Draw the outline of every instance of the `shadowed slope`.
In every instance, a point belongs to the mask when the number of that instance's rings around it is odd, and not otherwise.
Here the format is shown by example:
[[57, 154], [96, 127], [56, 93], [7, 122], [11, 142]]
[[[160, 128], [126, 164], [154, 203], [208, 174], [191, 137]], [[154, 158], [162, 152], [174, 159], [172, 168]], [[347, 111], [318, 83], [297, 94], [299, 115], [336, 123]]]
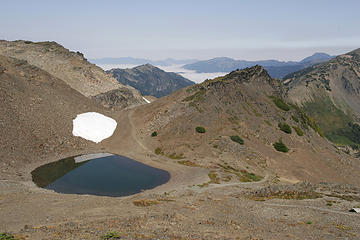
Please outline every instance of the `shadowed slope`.
[[16, 166], [21, 166], [25, 163], [30, 163], [38, 161], [42, 157], [50, 158], [59, 154], [66, 154], [67, 151], [93, 146], [93, 144], [72, 136], [72, 120], [78, 114], [89, 111], [96, 111], [106, 113], [102, 107], [73, 89], [61, 80], [38, 68], [29, 64], [25, 61], [6, 57], [0, 55], [0, 99], [1, 103], [0, 114], [0, 143], [1, 147], [0, 156], [4, 170], [12, 169]]

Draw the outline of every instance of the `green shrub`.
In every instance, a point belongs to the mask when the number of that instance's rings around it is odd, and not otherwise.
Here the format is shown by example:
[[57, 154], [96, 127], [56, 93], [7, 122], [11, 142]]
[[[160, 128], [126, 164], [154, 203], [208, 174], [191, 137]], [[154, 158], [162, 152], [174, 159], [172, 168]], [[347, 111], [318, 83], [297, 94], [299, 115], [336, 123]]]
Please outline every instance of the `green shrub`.
[[249, 173], [248, 171], [244, 170], [240, 170], [236, 175], [238, 176], [240, 181], [243, 182], [257, 182], [263, 179], [263, 177], [255, 174], [253, 173]]
[[163, 155], [164, 154], [163, 150], [159, 147], [158, 147], [154, 150], [155, 154], [159, 155]]
[[[320, 128], [317, 124], [310, 116], [305, 113], [305, 111], [296, 105], [292, 103], [292, 107], [296, 109], [300, 115], [300, 120], [302, 124], [302, 126], [306, 129], [308, 129], [308, 125], [309, 126], [322, 137], [324, 137], [324, 134]], [[326, 104], [327, 103], [322, 103], [321, 107], [319, 107], [317, 108], [326, 111], [326, 108], [324, 107]], [[321, 116], [325, 119], [329, 117], [329, 115], [323, 115]], [[330, 121], [323, 121], [326, 122], [333, 122], [332, 120]], [[313, 111], [308, 109], [307, 111], [311, 112]], [[343, 111], [338, 110], [341, 112]], [[315, 114], [314, 112], [313, 114]]]
[[200, 88], [196, 93], [183, 99], [182, 101], [184, 102], [188, 102], [192, 101], [197, 102], [204, 100], [204, 96], [206, 92], [206, 89], [204, 88]]
[[299, 119], [294, 115], [292, 115], [292, 119], [296, 122], [298, 123], [299, 121]]
[[195, 167], [201, 167], [199, 165], [195, 163], [188, 160], [181, 160], [179, 161], [178, 162], [178, 163], [186, 166]]
[[278, 126], [280, 129], [281, 130], [286, 133], [289, 134], [293, 133], [292, 132], [291, 127], [286, 123], [279, 123]]
[[101, 237], [103, 239], [107, 239], [105, 240], [112, 239], [121, 239], [121, 237], [120, 233], [116, 232], [110, 232], [106, 234]]
[[201, 133], [205, 133], [206, 131], [204, 127], [199, 126], [195, 128], [196, 132]]
[[242, 145], [244, 144], [244, 140], [240, 137], [237, 135], [233, 135], [235, 136], [230, 136], [230, 139], [233, 141], [238, 143]]
[[0, 233], [0, 240], [16, 240], [18, 239], [14, 239], [16, 238], [12, 235], [4, 232], [5, 233]]
[[269, 126], [273, 126], [272, 125], [269, 120], [264, 120], [266, 124], [267, 123]]
[[156, 137], [158, 135], [156, 131], [154, 131], [151, 135], [152, 137]]
[[184, 153], [179, 154], [175, 153], [174, 153], [167, 155], [168, 158], [175, 159], [181, 159], [185, 158], [183, 154]]
[[274, 96], [270, 96], [270, 97], [273, 101], [277, 107], [285, 111], [289, 111], [290, 110], [290, 106], [284, 102], [281, 98]]
[[215, 172], [211, 171], [208, 175], [208, 176], [210, 179], [210, 183], [214, 183], [219, 184], [220, 182], [220, 180]]
[[274, 143], [273, 145], [276, 150], [282, 152], [288, 152], [289, 150], [287, 146], [283, 143], [281, 139], [279, 139], [279, 141]]
[[297, 134], [299, 136], [303, 136], [304, 134], [304, 133], [301, 128], [297, 126], [293, 126], [293, 128]]

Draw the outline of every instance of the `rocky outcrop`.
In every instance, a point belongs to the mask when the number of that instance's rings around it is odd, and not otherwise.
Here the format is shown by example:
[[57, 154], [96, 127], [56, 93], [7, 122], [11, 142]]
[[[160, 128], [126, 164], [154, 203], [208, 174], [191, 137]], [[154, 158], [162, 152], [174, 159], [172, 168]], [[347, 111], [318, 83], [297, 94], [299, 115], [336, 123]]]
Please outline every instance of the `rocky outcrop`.
[[[93, 96], [93, 99], [102, 105], [109, 108], [118, 108], [122, 109], [131, 106], [142, 104], [144, 100], [139, 93], [134, 99], [134, 92], [132, 91], [128, 88], [122, 87], [124, 88], [120, 88], [103, 93]], [[142, 101], [138, 101], [141, 97]]]
[[[271, 78], [266, 70], [261, 66], [257, 65], [252, 67], [246, 68], [242, 70], [238, 70], [231, 72], [225, 76], [216, 78], [212, 80], [205, 81], [203, 85], [210, 86], [214, 86], [218, 84], [222, 84], [223, 83], [228, 85], [237, 86], [237, 84], [247, 84], [245, 85], [251, 84], [251, 88], [258, 91], [267, 92], [269, 96], [275, 94], [280, 96], [284, 95], [285, 90], [283, 86], [279, 80]], [[227, 90], [232, 91], [231, 87], [227, 86]]]

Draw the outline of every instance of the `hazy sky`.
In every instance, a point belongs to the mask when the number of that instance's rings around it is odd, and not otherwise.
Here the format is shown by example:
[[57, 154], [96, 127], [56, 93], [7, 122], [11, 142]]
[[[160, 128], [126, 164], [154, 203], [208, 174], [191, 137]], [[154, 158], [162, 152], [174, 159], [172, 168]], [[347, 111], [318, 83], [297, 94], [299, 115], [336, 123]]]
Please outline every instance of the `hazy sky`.
[[23, 39], [38, 41], [56, 41], [68, 48], [83, 52], [87, 58], [116, 57], [123, 57], [127, 56], [160, 59], [169, 57], [178, 58], [193, 58], [202, 59], [221, 56], [252, 60], [263, 59], [298, 60], [317, 51], [324, 51], [335, 55], [360, 47], [360, 0], [236, 0], [189, 0], [176, 1], [166, 0], [96, 1], [86, 0], [59, 1], [43, 0], [0, 0], [0, 39], [12, 40]]

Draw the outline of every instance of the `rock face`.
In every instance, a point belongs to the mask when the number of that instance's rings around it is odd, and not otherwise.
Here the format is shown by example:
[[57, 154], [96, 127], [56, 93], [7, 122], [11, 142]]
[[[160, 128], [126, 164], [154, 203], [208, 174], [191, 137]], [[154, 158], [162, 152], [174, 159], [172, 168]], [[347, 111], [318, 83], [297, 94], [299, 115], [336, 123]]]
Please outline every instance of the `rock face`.
[[100, 112], [106, 114], [105, 109], [90, 99], [84, 96], [72, 88], [62, 80], [51, 75], [47, 72], [27, 63], [25, 60], [20, 60], [3, 56], [0, 55], [0, 68], [2, 71], [0, 74], [0, 99], [1, 103], [0, 112], [0, 143], [1, 147], [0, 154], [2, 169], [16, 169], [15, 167], [25, 163], [30, 164], [38, 161], [43, 158], [50, 159], [59, 155], [65, 154], [69, 151], [74, 151], [85, 147], [89, 149], [94, 145], [77, 137], [72, 136], [72, 120], [79, 114], [84, 112], [93, 111]]
[[150, 95], [157, 97], [162, 97], [168, 95], [173, 92], [179, 89], [195, 84], [195, 83], [183, 77], [178, 74], [170, 72], [166, 72], [156, 67], [149, 64], [145, 64], [131, 69], [112, 69], [106, 72], [111, 74], [121, 83], [125, 85], [129, 85], [135, 88], [141, 92], [143, 96]]
[[316, 65], [294, 73], [287, 76], [284, 80], [287, 90], [288, 99], [294, 103], [304, 107], [304, 109], [318, 121], [326, 136], [331, 140], [340, 144], [360, 144], [360, 133], [353, 127], [355, 122], [359, 121], [360, 113], [360, 49], [358, 49], [335, 58], [328, 62]]
[[[286, 103], [283, 98], [286, 94], [286, 90], [279, 80], [271, 78], [263, 67], [259, 66], [234, 71], [226, 75], [183, 89], [163, 98], [159, 99], [151, 104], [137, 107], [134, 114], [141, 121], [139, 125], [138, 134], [144, 133], [144, 141], [148, 148], [154, 150], [156, 154], [164, 155], [176, 159], [186, 158], [188, 164], [203, 166], [215, 171], [218, 177], [217, 182], [239, 178], [243, 179], [247, 171], [263, 176], [267, 173], [275, 172], [281, 177], [290, 181], [308, 180], [315, 181], [328, 181], [353, 182], [359, 177], [353, 172], [353, 166], [343, 167], [341, 175], [338, 169], [341, 161], [352, 162], [357, 160], [348, 157], [344, 154], [339, 154], [329, 142], [320, 136], [320, 132], [314, 121], [299, 108]], [[290, 149], [288, 153], [283, 153], [276, 150], [274, 144], [281, 142]], [[244, 144], [239, 143], [231, 139], [242, 139]], [[157, 137], [150, 137], [153, 132], [157, 133]], [[196, 127], [203, 127], [202, 131], [198, 132]], [[351, 175], [349, 178], [345, 177], [344, 172]], [[283, 125], [288, 127], [285, 132]]]
[[221, 57], [203, 61], [200, 61], [193, 63], [185, 65], [184, 68], [197, 71], [198, 72], [228, 72], [232, 71], [236, 69], [241, 69], [252, 66], [259, 65], [263, 66], [268, 72], [271, 77], [276, 78], [282, 78], [288, 74], [300, 70], [318, 63], [324, 62], [329, 60], [334, 57], [324, 53], [316, 53], [299, 62], [295, 62], [291, 61], [287, 62], [283, 62], [275, 60], [248, 61], [242, 60], [235, 60], [231, 58]]
[[[138, 98], [139, 99], [141, 97], [142, 101], [146, 102], [142, 97], [140, 93], [129, 91], [129, 88], [127, 88], [123, 87], [123, 88], [114, 89], [104, 93], [99, 94], [95, 96], [93, 96], [93, 99], [102, 105], [109, 108], [118, 108], [122, 109], [130, 106], [134, 106], [139, 104]], [[135, 98], [132, 96], [136, 96]]]
[[[124, 100], [132, 103], [139, 104], [144, 102], [140, 95], [135, 89], [127, 87], [118, 83], [115, 79], [108, 75], [100, 68], [95, 65], [88, 62], [80, 52], [72, 52], [55, 42], [43, 42], [15, 41], [11, 42], [7, 41], [0, 41], [0, 55], [8, 56], [27, 61], [28, 63], [46, 71], [52, 75], [64, 81], [71, 87], [85, 96], [90, 97], [113, 90], [121, 88], [122, 92], [126, 92], [126, 97], [122, 98]], [[128, 102], [122, 105], [130, 105]]]

